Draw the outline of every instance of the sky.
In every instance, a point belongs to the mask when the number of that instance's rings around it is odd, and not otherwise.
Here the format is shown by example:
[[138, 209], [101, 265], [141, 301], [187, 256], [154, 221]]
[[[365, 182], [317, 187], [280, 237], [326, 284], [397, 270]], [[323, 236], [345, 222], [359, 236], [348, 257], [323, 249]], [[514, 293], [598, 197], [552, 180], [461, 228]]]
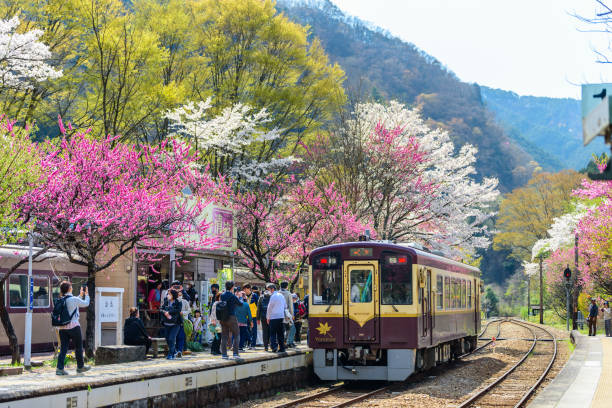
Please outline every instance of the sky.
[[[612, 82], [612, 64], [601, 64], [596, 62], [598, 57], [594, 50], [609, 50], [612, 35], [584, 32], [590, 28], [571, 15], [576, 14], [592, 18], [601, 9], [594, 0], [350, 0], [332, 0], [342, 11], [386, 29], [393, 35], [412, 43], [437, 59], [464, 81], [513, 91], [520, 95], [580, 98], [580, 83]], [[612, 0], [606, 0], [612, 6]]]

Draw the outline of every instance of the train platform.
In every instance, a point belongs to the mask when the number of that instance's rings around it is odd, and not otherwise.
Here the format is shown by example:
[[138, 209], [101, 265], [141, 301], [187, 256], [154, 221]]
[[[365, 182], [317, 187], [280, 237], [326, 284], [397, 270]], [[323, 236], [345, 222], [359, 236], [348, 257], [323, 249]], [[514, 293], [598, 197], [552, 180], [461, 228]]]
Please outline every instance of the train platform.
[[527, 408], [612, 408], [612, 338], [605, 337], [600, 335], [591, 337], [583, 335], [573, 330], [571, 335], [574, 340], [576, 347], [569, 360], [561, 371], [548, 386], [537, 395]]
[[283, 389], [294, 389], [302, 386], [311, 379], [312, 352], [307, 346], [299, 346], [284, 353], [270, 353], [261, 349], [243, 352], [241, 358], [225, 360], [206, 352], [186, 356], [179, 360], [153, 359], [129, 363], [94, 366], [86, 373], [76, 375], [74, 363], [67, 368], [69, 376], [55, 376], [55, 370], [34, 371], [20, 375], [4, 377], [0, 380], [0, 408], [23, 408], [27, 407], [48, 408], [62, 406], [77, 408], [110, 406], [115, 407], [142, 406], [174, 407], [203, 406], [225, 400], [225, 405], [232, 405], [246, 398], [261, 396]]

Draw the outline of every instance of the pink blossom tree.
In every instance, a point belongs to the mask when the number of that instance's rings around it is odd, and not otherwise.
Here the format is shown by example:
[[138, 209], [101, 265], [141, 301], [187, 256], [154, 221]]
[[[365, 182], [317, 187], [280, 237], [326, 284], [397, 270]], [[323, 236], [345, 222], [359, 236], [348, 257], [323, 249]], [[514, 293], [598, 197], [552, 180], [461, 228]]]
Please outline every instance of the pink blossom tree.
[[[416, 227], [426, 222], [427, 209], [431, 198], [435, 192], [436, 186], [424, 178], [424, 172], [429, 163], [428, 153], [423, 150], [417, 138], [407, 134], [400, 125], [389, 129], [379, 122], [368, 136], [362, 138], [361, 132], [345, 131], [345, 138], [355, 139], [342, 144], [344, 150], [340, 155], [346, 162], [329, 165], [335, 159], [327, 147], [335, 144], [330, 138], [323, 136], [309, 145], [303, 145], [305, 152], [304, 162], [314, 163], [310, 170], [314, 179], [324, 186], [334, 182], [348, 200], [350, 210], [366, 223], [371, 225], [379, 238], [389, 240], [414, 238]], [[360, 133], [351, 138], [350, 133]]]
[[[110, 137], [102, 140], [91, 140], [86, 133], [77, 133], [69, 139], [62, 139], [58, 148], [49, 148], [49, 153], [42, 158], [41, 165], [44, 181], [21, 197], [17, 204], [23, 221], [32, 221], [44, 245], [64, 252], [71, 262], [87, 267], [89, 294], [94, 295], [96, 275], [110, 267], [121, 257], [140, 244], [160, 251], [174, 246], [195, 248], [214, 247], [216, 239], [204, 238], [208, 225], [200, 213], [219, 191], [207, 173], [194, 172], [192, 166], [197, 158], [191, 154], [188, 146], [174, 142], [155, 147], [122, 144]], [[87, 312], [86, 350], [88, 357], [93, 355], [94, 339], [95, 304], [93, 297]]]
[[278, 183], [270, 184], [269, 188], [237, 193], [235, 201], [235, 207], [237, 212], [239, 252], [245, 264], [255, 276], [267, 282], [278, 282], [281, 277], [277, 269], [280, 262], [286, 262], [296, 266], [295, 271], [289, 278], [292, 284], [297, 280], [297, 273], [304, 264], [310, 251], [316, 247], [339, 241], [354, 239], [362, 232], [364, 227], [349, 210], [347, 203], [331, 184], [322, 190], [317, 189], [312, 180], [298, 182], [292, 179]]

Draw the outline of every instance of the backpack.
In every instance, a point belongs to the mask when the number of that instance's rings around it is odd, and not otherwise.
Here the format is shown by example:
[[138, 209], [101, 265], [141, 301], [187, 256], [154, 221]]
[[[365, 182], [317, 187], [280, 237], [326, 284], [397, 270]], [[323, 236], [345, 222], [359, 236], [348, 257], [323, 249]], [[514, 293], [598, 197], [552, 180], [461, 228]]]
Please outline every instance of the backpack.
[[267, 310], [270, 299], [270, 297], [265, 297], [264, 295], [264, 297], [261, 304], [261, 315], [265, 317], [267, 314]]
[[51, 316], [51, 326], [63, 326], [69, 324], [77, 310], [76, 307], [72, 314], [69, 314], [67, 307], [66, 301], [67, 297], [62, 297], [55, 302], [53, 310]]
[[305, 306], [303, 302], [299, 302], [298, 305], [298, 314], [301, 318], [302, 317], [306, 315], [306, 310]]
[[229, 313], [229, 309], [228, 305], [226, 301], [219, 301], [216, 306], [216, 317], [218, 321], [223, 322], [229, 319], [230, 315]]

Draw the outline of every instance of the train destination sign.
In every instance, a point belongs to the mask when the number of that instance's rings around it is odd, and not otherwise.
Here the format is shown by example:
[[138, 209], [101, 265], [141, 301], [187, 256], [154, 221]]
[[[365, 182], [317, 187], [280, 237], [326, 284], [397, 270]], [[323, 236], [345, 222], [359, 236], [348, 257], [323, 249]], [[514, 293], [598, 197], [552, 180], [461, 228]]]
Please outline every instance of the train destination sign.
[[372, 248], [350, 248], [349, 252], [351, 257], [371, 257], [373, 252]]

